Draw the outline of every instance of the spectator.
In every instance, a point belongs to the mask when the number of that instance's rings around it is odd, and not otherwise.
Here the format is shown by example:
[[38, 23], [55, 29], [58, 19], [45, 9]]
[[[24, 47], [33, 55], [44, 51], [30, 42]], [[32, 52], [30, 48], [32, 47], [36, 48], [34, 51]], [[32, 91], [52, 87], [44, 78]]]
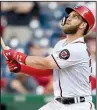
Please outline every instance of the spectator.
[[53, 78], [54, 77], [50, 76], [48, 84], [45, 86], [43, 94], [53, 94]]
[[2, 3], [1, 7], [1, 11], [3, 12], [1, 19], [1, 22], [5, 21], [4, 20], [4, 18], [7, 23], [3, 23], [3, 24], [7, 24], [7, 25], [4, 30], [3, 37], [4, 35], [4, 40], [8, 40], [10, 37], [14, 36], [14, 34], [20, 39], [21, 43], [22, 44], [24, 45], [26, 41], [27, 41], [31, 38], [32, 32], [30, 28], [29, 29], [29, 24], [32, 19], [32, 17], [38, 17], [39, 15], [39, 7], [37, 3], [35, 2], [2, 2], [1, 5]]
[[87, 45], [89, 49], [91, 55], [92, 65], [92, 75], [91, 79], [92, 93], [95, 94], [96, 94], [96, 33], [94, 32], [95, 33], [91, 32], [93, 33], [89, 34], [87, 38], [85, 39], [87, 43]]
[[1, 38], [3, 32], [3, 28], [0, 23], [0, 36]]
[[[37, 94], [52, 94], [53, 92], [52, 76], [48, 77], [49, 76], [45, 77], [40, 77], [36, 76], [38, 77], [34, 76], [33, 77], [35, 78], [39, 85], [37, 88]], [[31, 43], [33, 42], [29, 42], [27, 45], [27, 53], [31, 55], [43, 56], [47, 56], [45, 55], [49, 54], [47, 50], [49, 49], [47, 47], [43, 47], [43, 45], [42, 45], [38, 42], [36, 46], [36, 42]]]
[[5, 88], [5, 92], [9, 93], [13, 93], [16, 94], [14, 93], [23, 94], [32, 93], [36, 94], [36, 88], [38, 85], [36, 81], [35, 82], [34, 78], [32, 78], [23, 74], [20, 73], [16, 75], [15, 78], [11, 79], [8, 80]]

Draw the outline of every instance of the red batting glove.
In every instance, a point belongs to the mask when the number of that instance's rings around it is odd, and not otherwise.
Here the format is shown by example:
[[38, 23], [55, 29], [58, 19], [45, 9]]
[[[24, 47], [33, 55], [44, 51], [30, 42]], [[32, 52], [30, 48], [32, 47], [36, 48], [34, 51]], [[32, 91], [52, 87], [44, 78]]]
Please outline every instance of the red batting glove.
[[25, 60], [27, 56], [27, 55], [24, 54], [20, 52], [18, 52], [12, 49], [7, 49], [9, 50], [5, 50], [4, 49], [3, 54], [5, 57], [6, 58], [10, 59], [8, 60], [13, 60], [13, 59], [17, 61], [21, 62], [25, 64]]
[[20, 72], [21, 67], [20, 63], [19, 63], [15, 60], [6, 60], [6, 64], [7, 64], [10, 71], [11, 72], [16, 72], [14, 73]]
[[4, 56], [6, 59], [7, 60], [13, 60], [13, 57], [12, 56], [14, 52], [14, 50], [10, 49], [5, 49], [7, 50], [3, 50], [3, 52], [2, 52]]

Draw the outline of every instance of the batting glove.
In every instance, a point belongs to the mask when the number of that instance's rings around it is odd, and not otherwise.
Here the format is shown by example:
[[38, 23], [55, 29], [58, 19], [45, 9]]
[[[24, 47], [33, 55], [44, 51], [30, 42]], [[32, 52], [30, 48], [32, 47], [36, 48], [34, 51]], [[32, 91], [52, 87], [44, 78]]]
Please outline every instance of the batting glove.
[[10, 71], [11, 72], [16, 72], [14, 73], [20, 72], [21, 67], [20, 63], [15, 60], [6, 60], [6, 64], [7, 64]]
[[7, 49], [9, 50], [5, 50], [4, 49], [3, 54], [5, 57], [6, 58], [9, 60], [15, 60], [21, 62], [25, 64], [25, 60], [27, 56], [27, 55], [24, 54], [20, 52], [18, 52], [12, 49]]

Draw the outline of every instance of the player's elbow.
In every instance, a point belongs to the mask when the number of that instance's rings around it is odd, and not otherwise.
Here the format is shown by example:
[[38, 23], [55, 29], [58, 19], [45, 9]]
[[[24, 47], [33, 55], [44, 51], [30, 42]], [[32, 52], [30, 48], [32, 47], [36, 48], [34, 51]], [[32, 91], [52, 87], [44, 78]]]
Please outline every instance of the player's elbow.
[[46, 69], [51, 69], [51, 65], [50, 61], [45, 58], [43, 58], [42, 62], [39, 63], [41, 64], [38, 64], [41, 70], [42, 68], [43, 70]]
[[45, 69], [52, 69], [57, 68], [57, 66], [55, 62], [52, 58], [51, 56], [44, 58], [44, 65], [43, 65]]
[[44, 67], [42, 68], [47, 69], [53, 69], [50, 61], [45, 61], [47, 62], [43, 65]]

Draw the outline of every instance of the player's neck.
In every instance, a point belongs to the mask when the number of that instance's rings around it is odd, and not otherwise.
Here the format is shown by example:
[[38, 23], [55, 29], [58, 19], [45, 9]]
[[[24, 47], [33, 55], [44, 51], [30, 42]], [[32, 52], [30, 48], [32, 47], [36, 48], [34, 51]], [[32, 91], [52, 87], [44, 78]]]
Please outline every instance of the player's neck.
[[82, 37], [82, 33], [81, 35], [77, 34], [68, 34], [67, 37], [67, 43], [70, 43], [75, 40], [81, 37]]

